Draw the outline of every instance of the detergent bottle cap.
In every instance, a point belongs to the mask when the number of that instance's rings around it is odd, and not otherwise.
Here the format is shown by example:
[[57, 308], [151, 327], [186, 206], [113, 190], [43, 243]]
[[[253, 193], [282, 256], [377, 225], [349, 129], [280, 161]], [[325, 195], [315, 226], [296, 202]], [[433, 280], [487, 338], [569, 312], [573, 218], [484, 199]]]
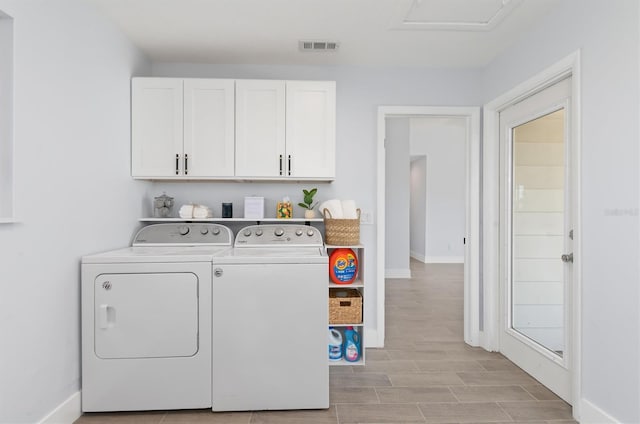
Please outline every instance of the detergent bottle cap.
[[347, 326], [347, 328], [346, 326], [347, 330], [353, 330], [353, 326]]

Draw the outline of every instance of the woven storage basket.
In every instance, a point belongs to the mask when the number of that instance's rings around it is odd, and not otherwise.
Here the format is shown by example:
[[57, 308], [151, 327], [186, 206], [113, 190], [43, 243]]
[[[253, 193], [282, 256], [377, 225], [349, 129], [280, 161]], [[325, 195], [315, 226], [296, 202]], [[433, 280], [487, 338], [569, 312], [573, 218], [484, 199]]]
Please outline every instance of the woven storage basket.
[[362, 295], [357, 289], [341, 289], [337, 288], [329, 290], [329, 324], [358, 324], [362, 323]]
[[326, 207], [323, 211], [325, 230], [325, 243], [329, 245], [343, 246], [356, 245], [360, 243], [360, 216], [361, 212], [359, 208], [357, 210], [357, 219], [333, 219], [330, 212]]

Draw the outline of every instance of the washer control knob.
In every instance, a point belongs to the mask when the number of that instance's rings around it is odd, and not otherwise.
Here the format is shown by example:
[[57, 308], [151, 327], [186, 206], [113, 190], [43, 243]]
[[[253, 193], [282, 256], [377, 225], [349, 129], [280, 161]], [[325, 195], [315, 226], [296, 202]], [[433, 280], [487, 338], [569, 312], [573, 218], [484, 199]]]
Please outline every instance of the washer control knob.
[[252, 233], [250, 229], [246, 229], [243, 233], [244, 236], [247, 237], [251, 236]]
[[310, 229], [308, 229], [306, 235], [307, 233], [307, 236], [311, 237], [315, 234], [314, 230]]
[[186, 235], [188, 234], [190, 230], [188, 226], [180, 226], [178, 229], [179, 233], [182, 235]]
[[278, 237], [280, 237], [284, 235], [284, 229], [280, 228], [276, 228], [274, 232], [274, 235]]
[[206, 235], [208, 232], [208, 228], [206, 227], [202, 227], [204, 228], [201, 228], [200, 232], [202, 235]]
[[255, 232], [255, 235], [258, 236], [258, 237], [263, 235], [263, 230], [259, 229], [258, 228]]
[[220, 229], [218, 227], [214, 227], [211, 232], [214, 235], [216, 235], [220, 234]]
[[301, 229], [297, 229], [295, 232], [296, 236], [302, 236], [303, 232]]

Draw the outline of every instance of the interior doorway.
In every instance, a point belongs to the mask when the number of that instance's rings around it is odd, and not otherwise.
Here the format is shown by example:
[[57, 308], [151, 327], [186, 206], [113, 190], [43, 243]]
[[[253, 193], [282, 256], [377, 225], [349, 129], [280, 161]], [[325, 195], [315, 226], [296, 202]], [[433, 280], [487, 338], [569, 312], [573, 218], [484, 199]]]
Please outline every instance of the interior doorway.
[[479, 231], [480, 199], [480, 109], [473, 107], [439, 107], [381, 106], [378, 110], [378, 142], [377, 219], [377, 303], [376, 307], [378, 348], [384, 346], [385, 321], [384, 317], [385, 299], [386, 239], [387, 211], [386, 184], [387, 180], [386, 159], [387, 118], [449, 118], [462, 119], [465, 135], [465, 143], [464, 178], [465, 182], [464, 213], [465, 219], [463, 236], [464, 286], [464, 338], [466, 343], [476, 347], [479, 343], [479, 334], [481, 330], [479, 265], [480, 255], [480, 235]]

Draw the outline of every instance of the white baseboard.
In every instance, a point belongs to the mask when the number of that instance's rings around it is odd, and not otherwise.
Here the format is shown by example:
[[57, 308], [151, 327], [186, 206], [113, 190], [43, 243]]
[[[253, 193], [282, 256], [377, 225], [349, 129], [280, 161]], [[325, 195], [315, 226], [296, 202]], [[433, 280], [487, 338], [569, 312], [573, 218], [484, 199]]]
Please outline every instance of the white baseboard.
[[448, 256], [439, 256], [437, 257], [431, 256], [425, 258], [425, 263], [464, 263], [464, 257]]
[[410, 257], [415, 259], [423, 263], [426, 263], [427, 257], [423, 253], [413, 252], [415, 251], [410, 251]]
[[621, 422], [611, 416], [593, 403], [586, 399], [582, 398], [580, 401], [579, 414], [578, 418], [581, 424], [616, 424]]
[[385, 278], [403, 279], [407, 279], [411, 278], [411, 270], [409, 269], [391, 269], [387, 268], [386, 270], [385, 268]]
[[69, 397], [40, 421], [39, 424], [70, 424], [77, 420], [82, 415], [81, 404], [81, 391], [78, 391]]

